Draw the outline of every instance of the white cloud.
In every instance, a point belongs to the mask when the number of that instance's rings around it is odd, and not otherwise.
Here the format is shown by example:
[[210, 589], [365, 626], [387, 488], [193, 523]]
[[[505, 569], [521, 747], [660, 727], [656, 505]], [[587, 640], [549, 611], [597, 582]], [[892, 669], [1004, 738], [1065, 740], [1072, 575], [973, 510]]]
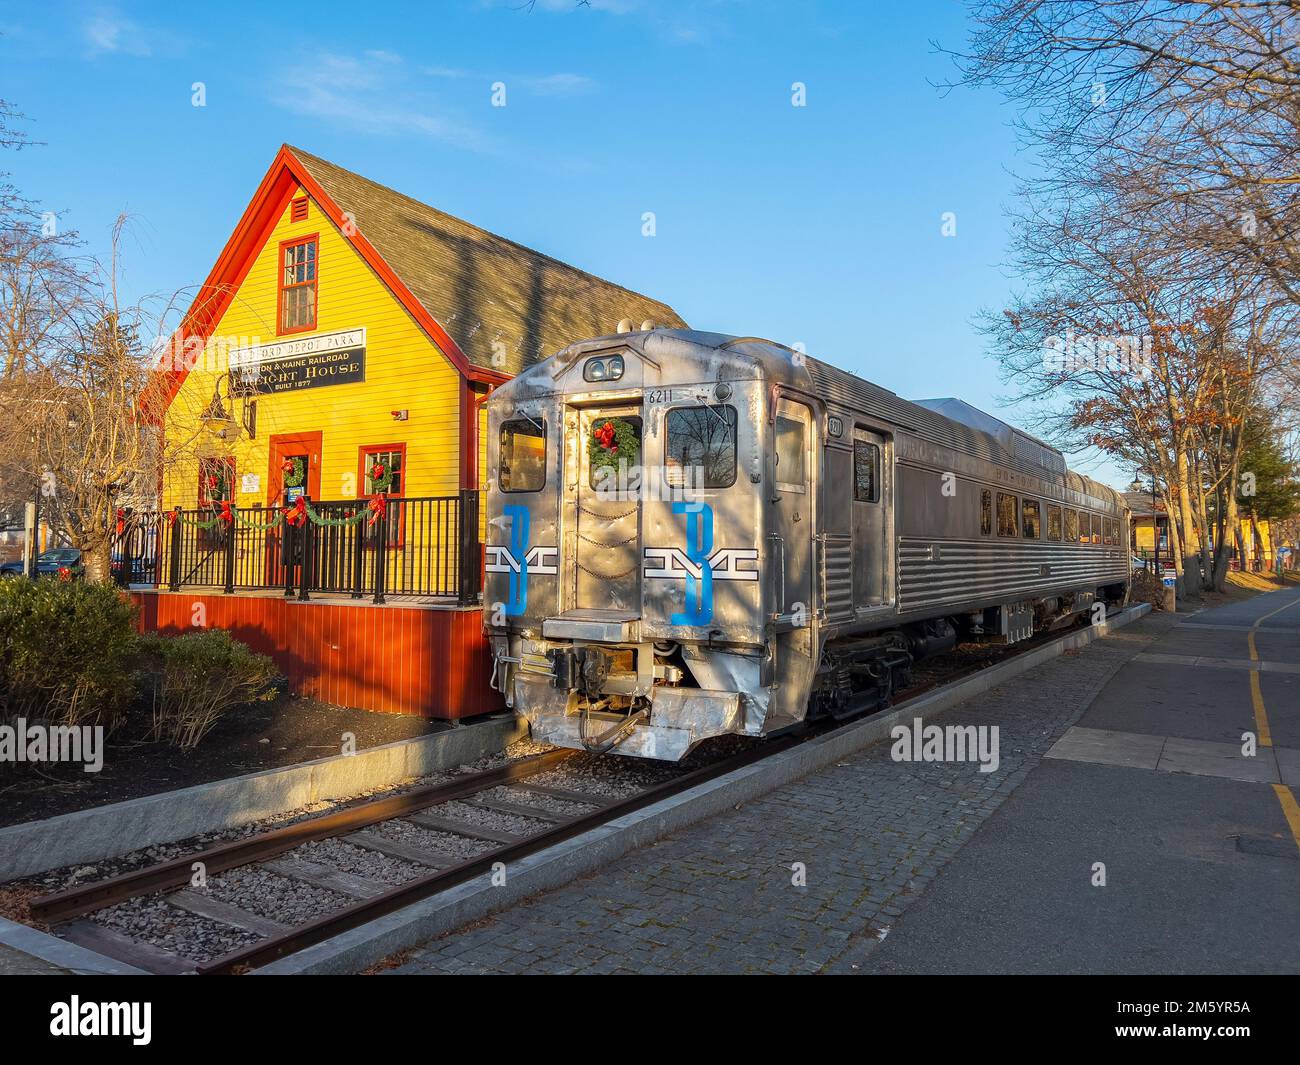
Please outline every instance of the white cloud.
[[151, 55], [152, 51], [144, 30], [137, 24], [112, 11], [105, 10], [88, 17], [82, 24], [82, 33], [89, 47], [90, 54], [122, 54], [142, 57]]
[[538, 95], [547, 96], [575, 96], [593, 91], [597, 84], [594, 80], [584, 75], [568, 73], [558, 73], [542, 77], [526, 78], [521, 80], [528, 90]]
[[413, 90], [403, 70], [401, 57], [393, 53], [368, 51], [356, 56], [327, 52], [305, 57], [287, 67], [280, 65], [273, 87], [273, 101], [283, 109], [359, 132], [377, 135], [412, 135], [425, 136], [472, 150], [487, 151], [491, 147], [487, 138], [474, 127], [456, 118], [452, 111], [432, 95]]

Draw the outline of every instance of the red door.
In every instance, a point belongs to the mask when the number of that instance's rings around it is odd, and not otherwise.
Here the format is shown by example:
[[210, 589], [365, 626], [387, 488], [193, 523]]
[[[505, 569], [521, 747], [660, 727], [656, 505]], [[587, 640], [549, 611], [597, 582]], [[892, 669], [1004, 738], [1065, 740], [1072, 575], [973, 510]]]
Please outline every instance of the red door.
[[[310, 433], [273, 435], [269, 439], [269, 462], [266, 486], [266, 501], [268, 506], [287, 506], [304, 493], [313, 501], [320, 499], [320, 476], [322, 433], [318, 431]], [[266, 534], [265, 557], [266, 583], [270, 585], [282, 585], [285, 579], [281, 539], [284, 529], [282, 525]], [[286, 477], [293, 478], [283, 468], [286, 460], [301, 462], [304, 475], [300, 486], [286, 485]]]

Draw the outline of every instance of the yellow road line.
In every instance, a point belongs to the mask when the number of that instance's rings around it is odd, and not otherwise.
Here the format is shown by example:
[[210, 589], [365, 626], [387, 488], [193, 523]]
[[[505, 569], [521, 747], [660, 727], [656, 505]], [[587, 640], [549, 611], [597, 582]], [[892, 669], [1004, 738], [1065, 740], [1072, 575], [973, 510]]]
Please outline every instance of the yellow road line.
[[1252, 670], [1250, 674], [1250, 681], [1251, 697], [1259, 747], [1272, 747], [1272, 742], [1270, 728], [1263, 700], [1258, 671]]
[[1300, 849], [1300, 805], [1291, 791], [1286, 785], [1274, 783], [1273, 787], [1289, 825], [1294, 839]]
[[[1252, 670], [1250, 674], [1251, 694], [1259, 745], [1265, 747], [1272, 747], [1272, 741], [1258, 671]], [[1300, 805], [1287, 785], [1279, 783], [1273, 787], [1298, 849], [1300, 849]], [[1257, 619], [1248, 633], [1248, 646], [1251, 661], [1259, 661], [1255, 641], [1255, 632], [1263, 621], [1299, 603], [1299, 598]]]

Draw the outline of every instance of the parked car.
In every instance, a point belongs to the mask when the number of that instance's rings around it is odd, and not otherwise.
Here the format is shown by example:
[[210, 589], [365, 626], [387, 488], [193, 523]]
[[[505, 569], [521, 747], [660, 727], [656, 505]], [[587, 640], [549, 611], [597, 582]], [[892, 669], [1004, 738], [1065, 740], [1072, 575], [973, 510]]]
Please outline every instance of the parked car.
[[[1173, 579], [1176, 575], [1176, 571], [1172, 561], [1161, 559], [1158, 576], [1162, 579]], [[1142, 558], [1136, 555], [1131, 555], [1131, 568], [1133, 572], [1150, 568], [1152, 560]]]
[[[39, 577], [44, 576], [59, 576], [61, 570], [66, 569], [71, 576], [80, 576], [83, 570], [80, 549], [62, 547], [46, 550], [37, 556], [35, 566], [35, 575]], [[0, 565], [0, 578], [9, 578], [21, 576], [23, 572], [22, 561], [14, 561]]]

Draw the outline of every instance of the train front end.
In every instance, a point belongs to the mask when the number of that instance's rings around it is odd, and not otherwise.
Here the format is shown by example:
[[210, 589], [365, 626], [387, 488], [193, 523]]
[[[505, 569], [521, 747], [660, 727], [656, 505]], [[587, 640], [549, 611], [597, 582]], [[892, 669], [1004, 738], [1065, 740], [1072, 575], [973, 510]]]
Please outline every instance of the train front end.
[[484, 622], [494, 654], [493, 682], [514, 710], [528, 719], [535, 740], [565, 747], [676, 761], [705, 738], [729, 734], [758, 735], [771, 726], [766, 695], [773, 663], [766, 639], [761, 575], [763, 376], [757, 359], [727, 349], [725, 336], [652, 329], [574, 344], [498, 388], [488, 403], [488, 480]]

